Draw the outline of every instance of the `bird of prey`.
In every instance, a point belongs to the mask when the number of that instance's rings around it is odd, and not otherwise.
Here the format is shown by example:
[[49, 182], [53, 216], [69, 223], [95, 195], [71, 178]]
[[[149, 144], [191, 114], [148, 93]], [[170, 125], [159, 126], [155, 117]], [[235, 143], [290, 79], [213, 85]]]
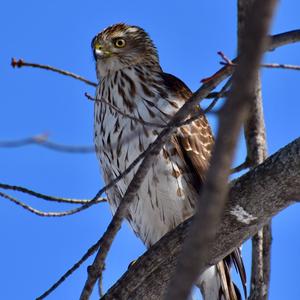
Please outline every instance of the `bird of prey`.
[[[105, 182], [108, 183], [124, 172], [128, 167], [154, 140], [171, 118], [192, 94], [190, 90], [181, 80], [170, 74], [164, 73], [160, 65], [157, 50], [149, 36], [142, 28], [121, 23], [110, 26], [95, 36], [91, 43], [96, 64], [96, 72], [99, 83], [97, 87], [94, 115], [94, 139], [97, 156], [101, 165]], [[180, 127], [173, 135], [153, 161], [151, 167], [142, 183], [129, 208], [127, 219], [137, 236], [149, 247], [182, 222], [193, 215], [201, 187], [205, 178], [213, 145], [213, 136], [207, 120], [200, 107], [195, 105], [194, 111], [199, 113], [199, 117], [194, 122]], [[243, 283], [245, 283], [245, 274], [239, 250], [237, 248], [233, 253], [216, 265], [211, 267], [202, 273], [197, 283], [201, 290], [205, 300], [228, 300], [241, 299], [240, 293], [232, 281], [230, 275], [230, 266], [233, 262], [239, 270]], [[126, 190], [138, 167], [138, 166], [106, 192], [112, 212], [115, 212]]]

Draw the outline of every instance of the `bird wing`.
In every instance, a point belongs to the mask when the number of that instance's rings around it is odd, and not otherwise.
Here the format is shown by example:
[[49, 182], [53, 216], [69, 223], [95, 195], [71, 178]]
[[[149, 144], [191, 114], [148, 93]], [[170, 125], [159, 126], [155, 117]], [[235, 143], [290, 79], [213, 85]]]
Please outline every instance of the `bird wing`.
[[[198, 113], [199, 117], [194, 121], [187, 125], [181, 126], [172, 137], [171, 141], [181, 159], [184, 163], [185, 167], [185, 173], [195, 190], [199, 192], [204, 181], [206, 172], [209, 166], [209, 162], [214, 142], [212, 132], [206, 117], [199, 106], [195, 106], [193, 113], [186, 118], [191, 117], [194, 113]], [[240, 250], [237, 248], [229, 255], [217, 264], [217, 268], [221, 283], [220, 290], [220, 299], [233, 300], [241, 299], [240, 293], [232, 281], [230, 275], [230, 268], [232, 261], [239, 272], [242, 283], [245, 291], [246, 289], [246, 276]], [[172, 75], [164, 73], [163, 77], [166, 88], [169, 90], [169, 95], [173, 96], [174, 99], [183, 98], [186, 102], [192, 95], [192, 93], [186, 85], [179, 79]]]

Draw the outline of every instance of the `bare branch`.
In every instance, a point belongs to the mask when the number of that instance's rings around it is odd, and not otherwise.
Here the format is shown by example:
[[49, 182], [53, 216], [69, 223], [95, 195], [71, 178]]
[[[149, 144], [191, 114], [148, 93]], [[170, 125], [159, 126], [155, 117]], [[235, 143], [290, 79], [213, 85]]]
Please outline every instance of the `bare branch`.
[[41, 146], [49, 149], [61, 152], [72, 153], [95, 153], [94, 146], [80, 146], [66, 145], [53, 142], [49, 141], [48, 138], [48, 134], [40, 134], [38, 135], [18, 140], [0, 141], [0, 147], [3, 148], [12, 148], [21, 147], [34, 144], [35, 145]]
[[[260, 64], [260, 67], [266, 68], [277, 69], [284, 69], [291, 70], [300, 71], [300, 66], [296, 65], [287, 64], [271, 63], [263, 63], [265, 64]], [[232, 62], [227, 60], [228, 58], [223, 54], [223, 51], [218, 53], [222, 53], [222, 56], [224, 55], [224, 57], [221, 57], [226, 60], [225, 62], [221, 61], [220, 64], [223, 65], [229, 65], [234, 66], [238, 65], [233, 63]]]
[[37, 297], [36, 300], [41, 300], [47, 297], [48, 296], [60, 285], [75, 271], [91, 256], [96, 252], [100, 245], [101, 239], [100, 239], [88, 249], [86, 253], [64, 274], [60, 277], [58, 281], [54, 283], [51, 287], [40, 296]]
[[294, 30], [278, 34], [274, 35], [269, 37], [269, 41], [267, 47], [266, 46], [266, 51], [274, 51], [276, 48], [295, 43], [299, 42], [300, 30], [300, 29], [296, 29], [298, 30]]
[[205, 114], [211, 112], [214, 107], [220, 98], [227, 96], [228, 96], [228, 92], [230, 88], [232, 81], [230, 77], [226, 83], [225, 83], [220, 92], [216, 96], [210, 104], [204, 111]]
[[278, 69], [286, 69], [300, 71], [300, 66], [296, 65], [285, 64], [271, 63], [264, 63], [266, 64], [261, 64], [261, 67], [267, 68]]
[[[18, 191], [23, 193], [28, 194], [41, 199], [49, 201], [62, 203], [75, 204], [85, 204], [90, 203], [91, 200], [87, 199], [83, 199], [65, 198], [52, 196], [39, 193], [24, 187], [0, 183], [0, 188], [8, 190]], [[94, 203], [106, 202], [106, 198], [97, 198], [96, 202]]]
[[[257, 18], [249, 19], [246, 28], [247, 36], [247, 40], [244, 40], [241, 46], [241, 57], [233, 75], [232, 90], [225, 104], [220, 113], [219, 126], [215, 145], [211, 161], [211, 165], [208, 171], [205, 184], [202, 189], [194, 221], [192, 224], [189, 237], [185, 243], [180, 257], [178, 263], [174, 277], [169, 286], [167, 292], [166, 299], [170, 300], [175, 299], [187, 299], [190, 293], [192, 286], [199, 275], [205, 264], [209, 246], [215, 236], [217, 228], [225, 203], [227, 192], [227, 182], [230, 171], [230, 166], [232, 162], [239, 132], [243, 123], [246, 119], [252, 102], [251, 91], [255, 83], [255, 75], [258, 69], [267, 41], [267, 33], [276, 2], [276, 0], [270, 0], [260, 1], [258, 0], [254, 3], [252, 12]], [[227, 118], [230, 114], [231, 118]], [[200, 233], [199, 228], [202, 229]]]
[[[260, 64], [260, 67], [266, 68], [279, 69], [286, 69], [300, 71], [300, 66], [296, 65], [285, 64], [271, 63], [262, 63], [264, 64]], [[220, 63], [222, 65], [227, 65], [236, 66], [237, 64], [232, 62], [222, 51], [219, 51], [218, 54], [219, 55], [221, 56], [222, 60]]]
[[78, 208], [66, 211], [56, 212], [46, 212], [38, 210], [11, 196], [7, 194], [0, 191], [0, 196], [14, 203], [28, 211], [36, 215], [43, 217], [63, 217], [67, 216], [72, 215], [79, 212], [83, 210], [82, 207], [78, 207]]
[[231, 174], [237, 173], [248, 168], [249, 168], [250, 165], [247, 159], [245, 161], [236, 167], [235, 167], [232, 169], [230, 171]]
[[14, 58], [12, 58], [11, 63], [11, 65], [13, 68], [18, 67], [18, 68], [25, 67], [29, 67], [38, 68], [55, 72], [66, 76], [71, 77], [75, 79], [83, 82], [94, 87], [98, 86], [97, 85], [96, 83], [84, 78], [84, 77], [78, 75], [74, 73], [60, 69], [47, 65], [40, 64], [27, 62], [22, 59], [17, 60]]
[[[200, 273], [210, 266], [215, 264], [253, 235], [275, 215], [300, 199], [300, 137], [271, 156], [259, 166], [251, 170], [236, 180], [232, 181], [224, 216], [220, 225], [215, 239], [209, 248], [207, 260]], [[163, 298], [165, 290], [175, 271], [178, 256], [182, 250], [182, 245], [190, 230], [192, 218], [179, 225], [175, 230], [166, 235], [137, 260], [107, 292], [101, 300], [120, 299], [147, 299], [154, 300]], [[201, 227], [198, 232], [203, 232]]]
[[164, 128], [167, 126], [157, 123], [148, 122], [133, 115], [128, 114], [123, 111], [122, 112], [119, 108], [102, 98], [103, 99], [98, 99], [94, 97], [93, 97], [87, 93], [84, 94], [87, 99], [92, 101], [102, 103], [115, 111], [120, 115], [126, 118], [130, 119], [143, 125], [146, 126], [154, 127], [159, 128]]
[[[247, 148], [247, 159], [248, 167], [254, 167], [263, 162], [267, 156], [267, 150], [266, 135], [263, 111], [260, 75], [259, 77], [259, 70], [256, 75], [255, 84], [251, 92], [251, 96], [253, 100], [251, 107], [249, 116], [244, 125], [244, 132]], [[271, 224], [259, 230], [252, 240], [252, 265], [250, 291], [250, 295], [249, 299], [254, 300], [259, 300], [268, 299], [270, 269], [271, 239], [268, 239], [269, 243], [264, 243], [264, 236], [271, 236]], [[244, 40], [248, 38], [245, 26], [247, 19], [253, 18], [252, 11], [251, 11], [254, 1], [240, 0], [238, 2], [238, 50], [244, 41]], [[261, 64], [260, 67], [265, 66]]]

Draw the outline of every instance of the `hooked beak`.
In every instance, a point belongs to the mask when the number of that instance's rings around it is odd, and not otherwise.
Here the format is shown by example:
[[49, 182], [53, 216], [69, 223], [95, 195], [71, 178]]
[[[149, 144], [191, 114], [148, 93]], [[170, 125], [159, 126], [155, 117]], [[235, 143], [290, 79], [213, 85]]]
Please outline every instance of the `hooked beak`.
[[94, 55], [97, 60], [97, 58], [100, 59], [107, 58], [111, 56], [112, 54], [112, 52], [107, 49], [103, 48], [99, 49], [95, 48], [94, 51]]

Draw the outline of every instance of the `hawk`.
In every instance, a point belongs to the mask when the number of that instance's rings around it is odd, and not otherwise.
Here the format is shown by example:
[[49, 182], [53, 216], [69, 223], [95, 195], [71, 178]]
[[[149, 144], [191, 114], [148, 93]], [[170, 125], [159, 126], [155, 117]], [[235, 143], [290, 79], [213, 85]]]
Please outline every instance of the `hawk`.
[[[94, 115], [94, 139], [97, 156], [101, 165], [105, 182], [108, 183], [121, 174], [156, 138], [163, 128], [154, 124], [166, 125], [177, 111], [193, 93], [181, 80], [170, 74], [164, 73], [160, 65], [156, 48], [149, 36], [142, 28], [121, 23], [110, 26], [94, 37], [91, 43], [96, 64], [96, 72], [99, 83], [97, 87]], [[129, 208], [127, 219], [137, 236], [149, 247], [155, 243], [164, 235], [186, 219], [192, 216], [195, 210], [195, 205], [209, 165], [209, 161], [213, 145], [213, 136], [207, 120], [200, 107], [195, 105], [194, 111], [200, 112], [199, 118], [193, 122], [179, 128], [153, 161], [149, 171]], [[197, 283], [200, 288], [205, 299], [216, 300], [223, 299], [227, 300], [240, 299], [240, 293], [230, 278], [230, 266], [233, 262], [240, 272], [243, 283], [245, 283], [245, 274], [239, 249], [236, 249], [233, 253], [216, 265], [211, 267], [202, 274]], [[106, 192], [112, 212], [115, 212], [124, 194], [138, 167], [138, 166]]]

